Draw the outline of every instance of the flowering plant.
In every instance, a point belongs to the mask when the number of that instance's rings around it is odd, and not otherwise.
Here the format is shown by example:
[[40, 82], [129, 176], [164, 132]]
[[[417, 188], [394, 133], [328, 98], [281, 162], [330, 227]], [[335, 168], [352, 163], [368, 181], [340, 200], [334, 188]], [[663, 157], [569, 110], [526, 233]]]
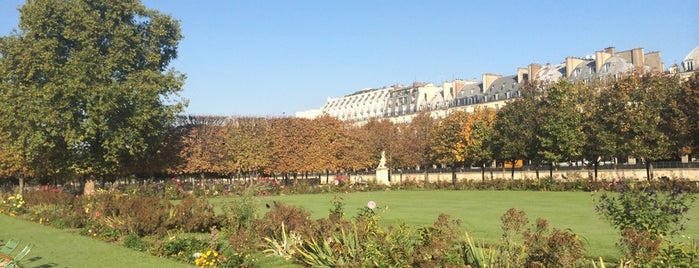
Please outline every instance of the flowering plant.
[[17, 195], [12, 195], [3, 200], [1, 204], [0, 205], [0, 213], [2, 213], [6, 214], [10, 216], [15, 216], [18, 214], [23, 212], [25, 202], [21, 194], [15, 194]]
[[219, 262], [220, 262], [220, 256], [218, 252], [214, 250], [208, 250], [208, 251], [204, 253], [200, 253], [198, 252], [194, 254], [195, 260], [195, 265], [198, 267], [217, 267]]

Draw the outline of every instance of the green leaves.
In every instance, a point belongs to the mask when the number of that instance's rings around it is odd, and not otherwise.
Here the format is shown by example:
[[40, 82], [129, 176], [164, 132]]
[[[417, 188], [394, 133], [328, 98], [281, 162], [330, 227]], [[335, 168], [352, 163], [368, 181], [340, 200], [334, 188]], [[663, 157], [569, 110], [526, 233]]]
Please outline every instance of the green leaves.
[[0, 97], [4, 100], [0, 105], [2, 123], [0, 130], [8, 137], [4, 140], [20, 151], [22, 165], [28, 167], [27, 176], [51, 175], [61, 173], [65, 176], [117, 174], [135, 158], [143, 160], [153, 153], [160, 142], [162, 132], [182, 109], [182, 101], [177, 99], [185, 77], [173, 70], [165, 72], [171, 60], [176, 57], [177, 44], [181, 38], [178, 22], [153, 10], [149, 10], [137, 0], [126, 1], [39, 0], [27, 2], [20, 10], [19, 32], [3, 38], [0, 44]]

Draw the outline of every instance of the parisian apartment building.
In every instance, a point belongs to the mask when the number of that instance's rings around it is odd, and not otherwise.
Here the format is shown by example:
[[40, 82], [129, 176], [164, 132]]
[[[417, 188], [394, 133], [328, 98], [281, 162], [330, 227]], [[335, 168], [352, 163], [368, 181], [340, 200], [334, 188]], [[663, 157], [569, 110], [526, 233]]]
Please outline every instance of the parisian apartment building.
[[567, 57], [559, 64], [530, 64], [526, 67], [516, 68], [516, 72], [507, 75], [483, 73], [480, 81], [458, 79], [444, 82], [440, 84], [415, 82], [408, 86], [394, 85], [377, 88], [363, 89], [339, 98], [329, 98], [322, 108], [296, 113], [296, 117], [311, 118], [326, 114], [346, 122], [361, 124], [371, 119], [388, 119], [395, 123], [409, 123], [414, 116], [426, 110], [434, 118], [440, 118], [455, 110], [471, 112], [478, 107], [500, 108], [510, 99], [520, 97], [519, 86], [530, 79], [546, 83], [562, 79], [587, 82], [597, 79], [604, 79], [618, 76], [636, 69], [641, 69], [646, 71], [675, 73], [689, 76], [699, 64], [699, 46], [691, 51], [679, 65], [675, 64], [666, 71], [659, 51], [645, 52], [643, 48], [635, 48], [619, 52], [612, 46], [585, 57]]

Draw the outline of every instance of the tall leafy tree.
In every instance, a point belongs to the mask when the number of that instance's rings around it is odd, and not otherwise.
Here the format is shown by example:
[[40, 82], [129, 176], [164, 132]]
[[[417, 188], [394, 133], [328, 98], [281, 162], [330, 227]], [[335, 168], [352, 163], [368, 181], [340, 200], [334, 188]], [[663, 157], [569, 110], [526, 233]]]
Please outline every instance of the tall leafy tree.
[[475, 165], [481, 168], [482, 180], [485, 180], [485, 166], [493, 160], [493, 144], [495, 116], [496, 114], [495, 110], [487, 108], [476, 108], [474, 112], [467, 117], [467, 121], [462, 129], [461, 134], [465, 142], [465, 160], [472, 165]]
[[248, 176], [254, 176], [261, 173], [272, 173], [271, 162], [271, 154], [272, 144], [270, 120], [265, 118], [251, 117], [240, 117], [231, 119], [227, 122], [224, 140], [227, 161], [232, 171]]
[[496, 119], [493, 127], [495, 132], [493, 146], [493, 152], [496, 159], [503, 161], [512, 163], [511, 176], [514, 180], [515, 164], [518, 160], [528, 160], [534, 158], [538, 143], [535, 135], [537, 127], [535, 120], [536, 116], [536, 112], [534, 104], [535, 98], [531, 91], [523, 91], [524, 97], [513, 100], [499, 110], [496, 115]]
[[537, 136], [540, 146], [539, 155], [543, 160], [551, 165], [550, 171], [552, 172], [554, 164], [563, 161], [577, 160], [582, 154], [582, 147], [584, 143], [583, 135], [581, 127], [582, 119], [582, 115], [576, 99], [576, 87], [570, 81], [561, 79], [557, 82], [548, 85], [543, 88], [544, 96], [537, 105], [538, 115], [536, 118], [538, 123], [539, 129]]
[[455, 182], [455, 171], [456, 167], [463, 166], [467, 160], [465, 155], [466, 151], [466, 139], [460, 134], [468, 121], [469, 114], [463, 111], [456, 111], [451, 113], [437, 122], [430, 135], [431, 157], [434, 161], [444, 166], [450, 167], [452, 171], [452, 181]]
[[682, 140], [682, 145], [685, 153], [693, 153], [694, 157], [699, 156], [699, 109], [696, 107], [699, 107], [699, 72], [694, 72], [687, 80], [682, 83], [679, 96], [681, 109], [684, 113], [686, 118], [685, 127], [687, 130], [686, 135]]
[[385, 150], [385, 154], [388, 167], [393, 167], [394, 163], [393, 156], [396, 154], [395, 149], [398, 135], [397, 134], [397, 128], [390, 120], [381, 120], [371, 119], [364, 125], [362, 127], [366, 132], [366, 140], [364, 141], [369, 147], [365, 153], [369, 153], [371, 157], [371, 161], [370, 165], [364, 168], [376, 168], [381, 158], [381, 152]]
[[188, 121], [186, 129], [181, 137], [182, 148], [179, 154], [182, 161], [181, 165], [177, 166], [172, 172], [185, 174], [198, 175], [203, 179], [206, 175], [219, 174], [229, 174], [231, 171], [227, 162], [225, 146], [224, 129], [227, 119], [226, 117], [218, 116], [187, 116]]
[[616, 122], [620, 119], [617, 114], [612, 114], [608, 106], [611, 102], [610, 100], [602, 97], [603, 94], [608, 96], [608, 84], [602, 83], [593, 83], [591, 84], [576, 84], [579, 88], [579, 102], [582, 109], [582, 131], [584, 135], [584, 142], [582, 152], [582, 157], [590, 163], [594, 168], [593, 178], [597, 179], [599, 165], [602, 160], [609, 159], [615, 155], [617, 149], [615, 140], [618, 135], [611, 133], [611, 129], [607, 128], [605, 122], [612, 121]]
[[400, 126], [399, 137], [399, 144], [397, 145], [399, 148], [401, 160], [401, 167], [406, 168], [426, 168], [430, 165], [430, 157], [429, 136], [433, 127], [434, 119], [426, 112], [421, 112], [413, 118], [411, 122]]
[[160, 141], [161, 133], [184, 107], [177, 95], [181, 90], [185, 76], [167, 67], [177, 55], [178, 44], [181, 37], [179, 23], [169, 16], [147, 8], [138, 0], [111, 1], [107, 0], [29, 0], [20, 10], [19, 30], [0, 39], [0, 108], [0, 129], [6, 142], [17, 151], [28, 176], [63, 174], [101, 177], [119, 173], [126, 161], [146, 157]]
[[673, 131], [680, 132], [680, 129], [671, 129], [675, 118], [680, 115], [675, 109], [666, 107], [671, 107], [675, 101], [672, 98], [679, 89], [676, 78], [654, 73], [631, 75], [620, 81], [625, 87], [630, 88], [630, 95], [631, 101], [628, 105], [629, 116], [627, 120], [631, 123], [627, 138], [629, 145], [629, 154], [645, 160], [648, 180], [653, 179], [653, 161], [669, 158], [677, 153], [677, 141]]

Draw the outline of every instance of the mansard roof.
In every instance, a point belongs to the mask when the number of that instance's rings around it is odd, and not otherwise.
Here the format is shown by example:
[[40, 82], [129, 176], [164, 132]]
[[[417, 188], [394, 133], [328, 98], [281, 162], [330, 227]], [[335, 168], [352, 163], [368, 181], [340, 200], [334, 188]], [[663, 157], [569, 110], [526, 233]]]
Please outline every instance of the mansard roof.
[[692, 50], [684, 59], [682, 63], [682, 71], [685, 71], [684, 72], [697, 70], [698, 67], [699, 69], [699, 46], [698, 46]]
[[541, 81], [557, 81], [563, 77], [565, 77], [566, 69], [565, 63], [561, 63], [554, 65], [548, 64], [542, 67], [536, 74], [535, 79]]
[[634, 67], [632, 63], [621, 57], [617, 56], [612, 56], [602, 65], [601, 70], [598, 70], [598, 75], [601, 77], [606, 77], [612, 75], [623, 73], [627, 73], [633, 71]]
[[570, 75], [569, 79], [574, 81], [577, 80], [589, 80], [593, 78], [595, 76], [596, 72], [595, 67], [596, 69], [596, 63], [592, 60], [587, 60], [589, 61], [584, 61], [578, 64], [573, 70]]
[[518, 89], [517, 75], [512, 75], [510, 76], [504, 76], [497, 79], [493, 82], [489, 88], [489, 89], [485, 90], [485, 92], [491, 93], [498, 92], [502, 92], [514, 90]]

